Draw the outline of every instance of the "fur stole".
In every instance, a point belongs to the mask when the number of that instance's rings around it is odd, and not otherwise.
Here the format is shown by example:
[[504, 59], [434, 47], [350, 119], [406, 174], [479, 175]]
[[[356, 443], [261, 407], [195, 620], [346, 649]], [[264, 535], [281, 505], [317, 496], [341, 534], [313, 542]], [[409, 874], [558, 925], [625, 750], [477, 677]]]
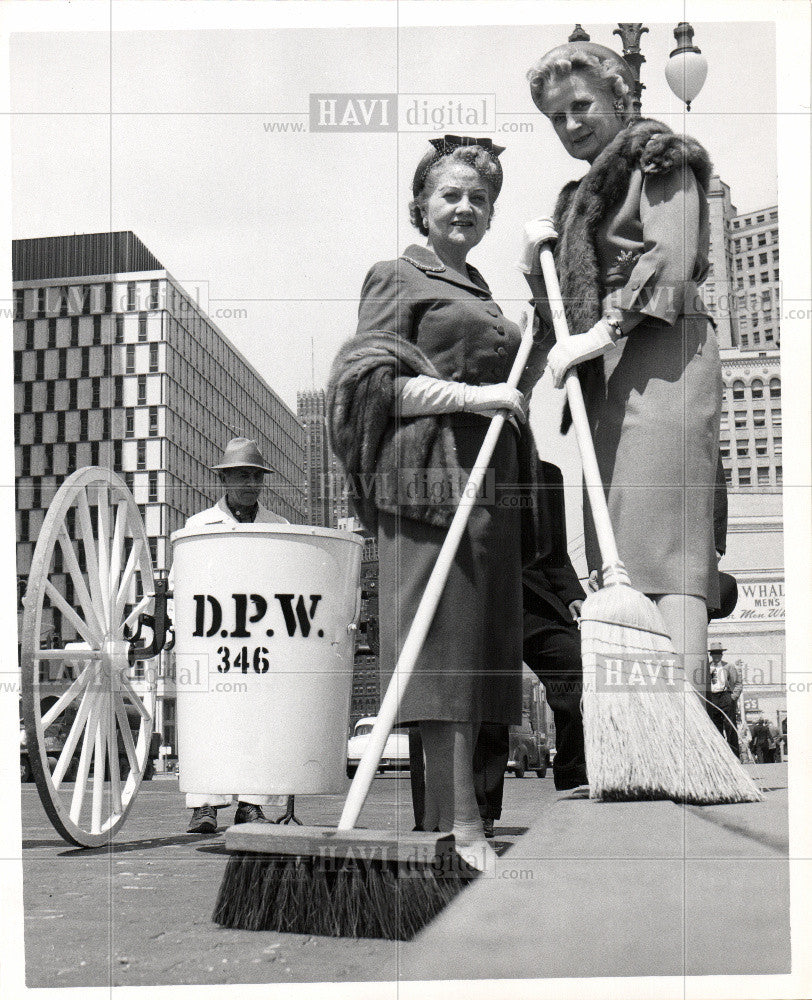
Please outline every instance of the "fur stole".
[[344, 466], [351, 505], [366, 528], [373, 533], [377, 531], [377, 509], [442, 526], [449, 524], [455, 507], [414, 502], [399, 503], [398, 470], [433, 470], [435, 476], [458, 481], [461, 473], [447, 416], [427, 416], [396, 420], [393, 416], [399, 388], [397, 378], [424, 375], [441, 378], [433, 364], [416, 345], [389, 332], [376, 331], [354, 336], [341, 347], [333, 365], [326, 393], [328, 432], [332, 449]]
[[[706, 192], [712, 175], [712, 165], [706, 151], [695, 139], [672, 132], [666, 125], [651, 119], [638, 119], [622, 130], [598, 157], [581, 180], [568, 183], [559, 195], [554, 212], [555, 227], [561, 235], [554, 250], [565, 311], [571, 333], [576, 335], [590, 329], [600, 318], [605, 290], [602, 286], [595, 240], [597, 226], [607, 211], [624, 196], [634, 171], [639, 168], [646, 174], [664, 174], [686, 164], [692, 168], [702, 189]], [[595, 359], [578, 367], [588, 413], [593, 413], [595, 405], [604, 392], [603, 359]], [[562, 421], [562, 434], [568, 430], [571, 420], [567, 405]]]
[[[326, 392], [327, 424], [331, 447], [345, 470], [350, 505], [370, 533], [377, 533], [378, 509], [439, 527], [449, 527], [469, 471], [459, 466], [453, 432], [447, 415], [396, 419], [393, 415], [400, 388], [398, 378], [422, 375], [441, 378], [431, 361], [415, 344], [384, 330], [354, 335], [340, 349], [333, 364]], [[535, 560], [538, 548], [537, 455], [531, 431], [525, 424], [520, 431], [518, 446], [519, 484], [523, 487], [515, 505], [521, 510], [521, 544], [523, 565]]]

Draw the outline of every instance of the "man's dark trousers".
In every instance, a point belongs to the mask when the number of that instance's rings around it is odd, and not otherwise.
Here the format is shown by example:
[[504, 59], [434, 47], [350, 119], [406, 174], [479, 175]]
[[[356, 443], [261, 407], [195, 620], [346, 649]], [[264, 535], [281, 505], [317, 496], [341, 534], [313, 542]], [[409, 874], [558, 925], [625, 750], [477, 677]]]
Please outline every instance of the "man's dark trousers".
[[716, 693], [711, 692], [709, 698], [710, 703], [709, 710], [712, 720], [721, 734], [725, 737], [731, 749], [738, 758], [739, 754], [739, 742], [737, 729], [735, 724], [736, 714], [736, 705], [728, 690]]

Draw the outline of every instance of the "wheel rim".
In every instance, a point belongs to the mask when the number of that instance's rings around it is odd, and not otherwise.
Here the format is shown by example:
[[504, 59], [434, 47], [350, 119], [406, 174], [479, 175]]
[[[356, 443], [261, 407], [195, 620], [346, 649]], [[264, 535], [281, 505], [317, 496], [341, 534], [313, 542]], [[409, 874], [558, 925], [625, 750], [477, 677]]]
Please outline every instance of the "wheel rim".
[[[123, 481], [109, 470], [93, 467], [76, 471], [62, 484], [48, 510], [34, 552], [24, 604], [21, 651], [22, 701], [30, 766], [44, 807], [56, 830], [69, 842], [82, 846], [98, 846], [108, 842], [125, 821], [146, 769], [154, 721], [157, 684], [156, 671], [146, 664], [141, 678], [129, 664], [125, 627], [132, 627], [140, 612], [152, 610], [154, 579], [148, 541], [137, 505]], [[52, 582], [58, 572], [64, 572], [75, 594], [74, 608]], [[52, 637], [56, 622], [73, 637], [58, 649]], [[44, 697], [58, 695], [48, 710], [40, 708]], [[119, 758], [126, 760], [127, 778], [120, 779]], [[72, 787], [68, 787], [72, 770], [77, 772]]]

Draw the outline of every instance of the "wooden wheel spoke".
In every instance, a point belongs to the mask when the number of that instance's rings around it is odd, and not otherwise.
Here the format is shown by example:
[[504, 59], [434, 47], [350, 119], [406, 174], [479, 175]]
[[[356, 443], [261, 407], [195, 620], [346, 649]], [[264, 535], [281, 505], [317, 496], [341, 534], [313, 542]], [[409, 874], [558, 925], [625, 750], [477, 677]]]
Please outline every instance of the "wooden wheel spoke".
[[76, 507], [79, 518], [89, 585], [94, 605], [101, 610], [106, 606], [102, 597], [99, 575], [99, 564], [93, 528], [86, 491], [82, 489], [79, 494]]
[[138, 771], [139, 767], [135, 745], [133, 740], [124, 702], [119, 693], [114, 696], [115, 713], [121, 733], [122, 740], [130, 767], [132, 771]]
[[124, 674], [120, 674], [119, 679], [121, 684], [122, 690], [128, 694], [134, 706], [141, 716], [146, 721], [151, 721], [152, 717], [150, 713], [144, 705], [142, 700], [132, 685], [129, 679]]
[[86, 666], [80, 675], [42, 717], [41, 724], [43, 732], [47, 729], [64, 710], [69, 705], [80, 695], [86, 686], [91, 674], [90, 667]]
[[87, 622], [83, 620], [67, 602], [63, 596], [49, 580], [45, 580], [44, 588], [51, 600], [65, 617], [69, 620], [76, 630], [91, 647], [99, 648], [102, 640], [101, 634]]
[[75, 550], [64, 526], [58, 535], [58, 539], [68, 571], [85, 618], [99, 633], [103, 631], [102, 627], [79, 565]]
[[[120, 499], [116, 505], [116, 512], [111, 551], [109, 582], [109, 590], [111, 609], [116, 607], [122, 567], [123, 549], [128, 508], [127, 499]], [[114, 622], [111, 618], [111, 627]]]
[[127, 595], [136, 568], [141, 555], [141, 551], [143, 546], [141, 539], [135, 538], [123, 573], [121, 579], [117, 595], [113, 617], [116, 623], [120, 618], [126, 603]]
[[107, 704], [107, 742], [111, 784], [111, 794], [112, 800], [111, 807], [114, 814], [120, 814], [123, 808], [121, 795], [122, 789], [118, 753], [118, 742], [116, 734], [116, 728], [114, 698], [110, 697]]
[[148, 594], [143, 597], [124, 620], [123, 625], [129, 629], [135, 624], [141, 612], [146, 610], [154, 598], [154, 594]]
[[91, 661], [101, 659], [103, 652], [99, 649], [68, 649], [59, 648], [55, 649], [41, 649], [34, 652], [34, 661], [43, 660], [64, 660], [68, 662]]
[[99, 581], [104, 615], [105, 628], [109, 629], [111, 624], [110, 615], [111, 608], [110, 595], [110, 513], [108, 501], [108, 492], [104, 487], [100, 487], [96, 490], [97, 530], [97, 546]]
[[73, 757], [78, 741], [88, 719], [89, 712], [93, 702], [93, 691], [85, 690], [82, 700], [55, 768], [52, 777], [54, 786], [58, 788], [61, 783]]
[[95, 733], [98, 727], [101, 698], [100, 692], [91, 692], [89, 710], [83, 738], [75, 785], [70, 807], [70, 817], [73, 823], [78, 826], [84, 800], [90, 764], [91, 748], [95, 739]]
[[105, 693], [101, 695], [94, 744], [94, 769], [92, 791], [91, 816], [91, 832], [95, 834], [101, 830], [105, 769], [105, 756], [107, 744], [107, 738], [106, 731], [109, 718], [109, 708], [108, 703], [109, 695]]

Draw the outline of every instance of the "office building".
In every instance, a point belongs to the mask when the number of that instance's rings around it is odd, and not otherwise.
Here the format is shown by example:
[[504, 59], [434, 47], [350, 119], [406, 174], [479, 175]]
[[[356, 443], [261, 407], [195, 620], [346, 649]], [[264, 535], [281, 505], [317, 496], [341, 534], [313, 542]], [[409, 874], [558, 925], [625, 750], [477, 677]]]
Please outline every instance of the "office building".
[[309, 514], [309, 523], [335, 528], [340, 520], [349, 516], [349, 508], [341, 465], [330, 449], [327, 426], [325, 390], [321, 389], [302, 390], [297, 393], [297, 412], [306, 434], [306, 456], [305, 463], [306, 475], [307, 507]]
[[[169, 537], [193, 513], [213, 504], [221, 493], [212, 471], [228, 439], [237, 435], [254, 438], [274, 472], [262, 499], [267, 506], [297, 524], [308, 520], [304, 484], [305, 433], [295, 415], [138, 238], [131, 232], [106, 233], [16, 240], [13, 246], [15, 417], [15, 455], [17, 483], [17, 579], [26, 579], [45, 513], [59, 485], [71, 473], [82, 466], [106, 466], [123, 476], [141, 509], [156, 571], [167, 571], [171, 560]], [[52, 645], [75, 639], [70, 625], [55, 608], [49, 608]], [[171, 705], [157, 722], [167, 742], [173, 743]], [[51, 578], [72, 604], [72, 582], [65, 573]]]

